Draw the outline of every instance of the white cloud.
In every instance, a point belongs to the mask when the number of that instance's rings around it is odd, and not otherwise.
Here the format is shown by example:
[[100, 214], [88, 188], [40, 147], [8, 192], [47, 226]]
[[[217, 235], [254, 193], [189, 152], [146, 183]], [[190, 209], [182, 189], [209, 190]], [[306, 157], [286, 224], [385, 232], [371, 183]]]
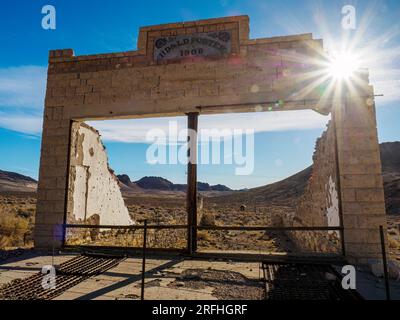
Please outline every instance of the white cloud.
[[39, 109], [43, 108], [44, 102], [46, 83], [47, 76], [45, 67], [37, 66], [17, 66], [19, 67], [1, 68], [0, 71], [0, 107], [22, 108]]
[[387, 103], [400, 100], [400, 69], [393, 69], [389, 70], [379, 70], [371, 71], [371, 82], [374, 86], [374, 90], [376, 94], [383, 94], [383, 97], [377, 97], [377, 102]]
[[[199, 129], [215, 129], [219, 130], [228, 129], [240, 129], [244, 130], [248, 129], [252, 129], [256, 132], [287, 131], [317, 129], [325, 128], [325, 126], [330, 117], [321, 115], [311, 110], [295, 111], [253, 113], [206, 115], [199, 116]], [[176, 121], [178, 125], [178, 131], [186, 128], [186, 117], [177, 117], [175, 118], [162, 118], [144, 119], [122, 120], [98, 121], [91, 121], [87, 123], [99, 130], [104, 141], [108, 141], [132, 143], [148, 143], [145, 138], [148, 131], [152, 129], [158, 129], [163, 131], [168, 137], [169, 125], [169, 121]]]
[[42, 117], [31, 115], [23, 114], [7, 114], [3, 112], [0, 112], [0, 127], [19, 132], [27, 134], [36, 135], [40, 135], [42, 128]]
[[42, 111], [44, 104], [45, 91], [46, 87], [47, 71], [46, 67], [38, 66], [17, 66], [19, 67], [0, 68], [0, 127], [31, 135], [40, 135], [42, 128]]

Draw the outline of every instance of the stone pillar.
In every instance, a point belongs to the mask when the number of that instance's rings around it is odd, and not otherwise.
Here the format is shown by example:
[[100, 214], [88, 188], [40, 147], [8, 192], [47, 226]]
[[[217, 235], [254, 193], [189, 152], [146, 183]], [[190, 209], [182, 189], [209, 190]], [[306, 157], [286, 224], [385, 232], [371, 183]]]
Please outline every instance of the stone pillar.
[[35, 248], [49, 249], [53, 247], [58, 248], [62, 245], [63, 234], [61, 226], [64, 222], [67, 179], [67, 172], [69, 152], [70, 128], [71, 123], [69, 119], [63, 119], [63, 107], [55, 107], [45, 106], [42, 140], [38, 189], [37, 194], [37, 203], [34, 234], [34, 238]]
[[333, 117], [335, 122], [338, 150], [339, 171], [340, 179], [343, 221], [346, 256], [351, 263], [365, 264], [369, 258], [381, 258], [379, 226], [383, 225], [387, 230], [381, 163], [377, 133], [375, 108], [373, 96], [373, 88], [366, 84], [359, 89], [350, 90], [342, 95], [342, 99], [333, 106]]

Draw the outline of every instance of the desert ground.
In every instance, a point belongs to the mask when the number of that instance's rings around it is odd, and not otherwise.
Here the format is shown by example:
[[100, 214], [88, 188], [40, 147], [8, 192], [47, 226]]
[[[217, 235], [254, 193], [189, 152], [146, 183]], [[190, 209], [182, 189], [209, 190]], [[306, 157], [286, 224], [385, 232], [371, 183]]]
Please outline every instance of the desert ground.
[[[282, 226], [282, 217], [293, 214], [297, 199], [301, 196], [312, 171], [310, 167], [292, 176], [273, 184], [243, 191], [224, 190], [223, 185], [217, 185], [215, 190], [200, 192], [203, 197], [203, 205], [199, 205], [198, 226]], [[25, 249], [32, 248], [36, 205], [35, 180], [15, 173], [0, 171], [0, 260], [19, 254]], [[126, 205], [133, 220], [140, 224], [147, 220], [150, 225], [186, 225], [185, 193], [181, 190], [163, 190], [143, 189], [155, 182], [164, 186], [168, 181], [159, 177], [143, 178], [137, 182], [130, 182], [128, 175], [117, 176], [121, 182], [121, 189]], [[214, 251], [264, 253], [296, 253], [300, 251], [291, 240], [290, 233], [283, 232], [198, 230], [198, 251]], [[400, 142], [381, 144], [381, 153], [388, 227], [388, 242], [390, 259], [400, 261]], [[140, 247], [143, 242], [141, 230], [130, 231], [122, 230], [101, 230], [79, 232], [67, 230], [67, 244], [76, 244], [133, 247]], [[171, 230], [148, 230], [148, 247], [153, 248], [168, 248], [183, 249], [186, 245], [186, 228]]]
[[[264, 253], [277, 252], [293, 252], [296, 248], [287, 236], [281, 232], [241, 231], [199, 230], [198, 235], [198, 250], [220, 250], [247, 251]], [[293, 210], [289, 207], [270, 206], [242, 207], [238, 204], [228, 205], [221, 205], [215, 197], [204, 197], [204, 207], [198, 211], [198, 226], [272, 226], [276, 224], [276, 217], [281, 212], [285, 214]], [[149, 225], [185, 225], [187, 217], [185, 206], [185, 193], [179, 192], [174, 194], [170, 193], [134, 194], [125, 195], [125, 202], [133, 219], [140, 225], [147, 219]], [[142, 231], [115, 231], [103, 230], [100, 234], [92, 238], [89, 231], [83, 241], [80, 233], [76, 236], [71, 232], [68, 244], [82, 244], [120, 246], [140, 246], [142, 242]], [[174, 248], [183, 249], [186, 245], [186, 229], [167, 230], [149, 230], [149, 246], [157, 248]]]
[[[32, 238], [36, 203], [35, 193], [8, 193], [0, 195], [0, 224], [1, 228], [0, 241], [1, 253], [5, 256], [7, 250], [19, 248], [29, 248], [33, 246]], [[296, 252], [296, 248], [288, 236], [282, 232], [240, 231], [220, 231], [200, 230], [198, 234], [198, 245], [200, 251], [215, 250], [268, 253], [275, 252]], [[236, 203], [221, 205], [219, 198], [204, 197], [204, 206], [199, 215], [199, 226], [239, 226], [243, 225], [254, 226], [270, 226], [279, 225], [279, 216], [293, 211], [292, 207], [273, 204], [269, 205], [242, 208]], [[183, 192], [174, 196], [167, 194], [143, 194], [125, 197], [125, 201], [129, 211], [139, 225], [147, 218], [149, 224], [163, 225], [174, 224], [181, 225], [186, 223], [185, 198]], [[140, 246], [142, 242], [142, 235], [141, 231], [130, 232], [118, 230], [103, 230], [95, 238], [88, 232], [85, 238], [74, 239], [73, 233], [69, 235], [67, 243], [72, 244], [105, 245], [110, 246]], [[150, 247], [161, 248], [184, 248], [186, 244], [186, 229], [181, 230], [149, 230], [148, 242]], [[400, 260], [400, 215], [388, 215], [389, 252], [392, 259]]]

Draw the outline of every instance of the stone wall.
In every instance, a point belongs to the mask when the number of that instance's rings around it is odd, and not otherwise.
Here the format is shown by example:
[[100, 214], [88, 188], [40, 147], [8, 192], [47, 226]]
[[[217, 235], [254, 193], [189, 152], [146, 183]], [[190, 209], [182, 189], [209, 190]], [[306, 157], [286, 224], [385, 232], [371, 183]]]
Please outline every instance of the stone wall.
[[[286, 217], [285, 225], [300, 227], [321, 226], [340, 226], [338, 187], [338, 177], [335, 144], [334, 124], [330, 121], [325, 132], [317, 140], [313, 157], [313, 165], [312, 174], [308, 181], [303, 195], [299, 200], [296, 206], [295, 216]], [[301, 251], [326, 252], [334, 253], [340, 251], [339, 234], [337, 231], [316, 231], [302, 232], [287, 232]]]
[[128, 225], [133, 223], [126, 207], [119, 187], [117, 178], [109, 167], [108, 160], [104, 145], [102, 144], [99, 133], [94, 129], [87, 125], [82, 123], [74, 123], [72, 130], [70, 169], [70, 175], [68, 195], [67, 223], [88, 223], [94, 221], [98, 224], [105, 225]]

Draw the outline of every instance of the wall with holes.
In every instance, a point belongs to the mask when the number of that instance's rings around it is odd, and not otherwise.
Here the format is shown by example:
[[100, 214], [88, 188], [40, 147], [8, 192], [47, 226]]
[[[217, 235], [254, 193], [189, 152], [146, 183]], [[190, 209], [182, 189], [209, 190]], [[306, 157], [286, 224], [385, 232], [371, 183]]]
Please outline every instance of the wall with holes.
[[[107, 154], [98, 132], [94, 129], [84, 124], [76, 123], [73, 128], [72, 133], [71, 155], [70, 166], [70, 177], [68, 197], [68, 205], [67, 222], [95, 222], [104, 225], [128, 225], [133, 223], [125, 204], [119, 187], [117, 178], [109, 167]], [[93, 216], [98, 216], [98, 219], [92, 219]]]

